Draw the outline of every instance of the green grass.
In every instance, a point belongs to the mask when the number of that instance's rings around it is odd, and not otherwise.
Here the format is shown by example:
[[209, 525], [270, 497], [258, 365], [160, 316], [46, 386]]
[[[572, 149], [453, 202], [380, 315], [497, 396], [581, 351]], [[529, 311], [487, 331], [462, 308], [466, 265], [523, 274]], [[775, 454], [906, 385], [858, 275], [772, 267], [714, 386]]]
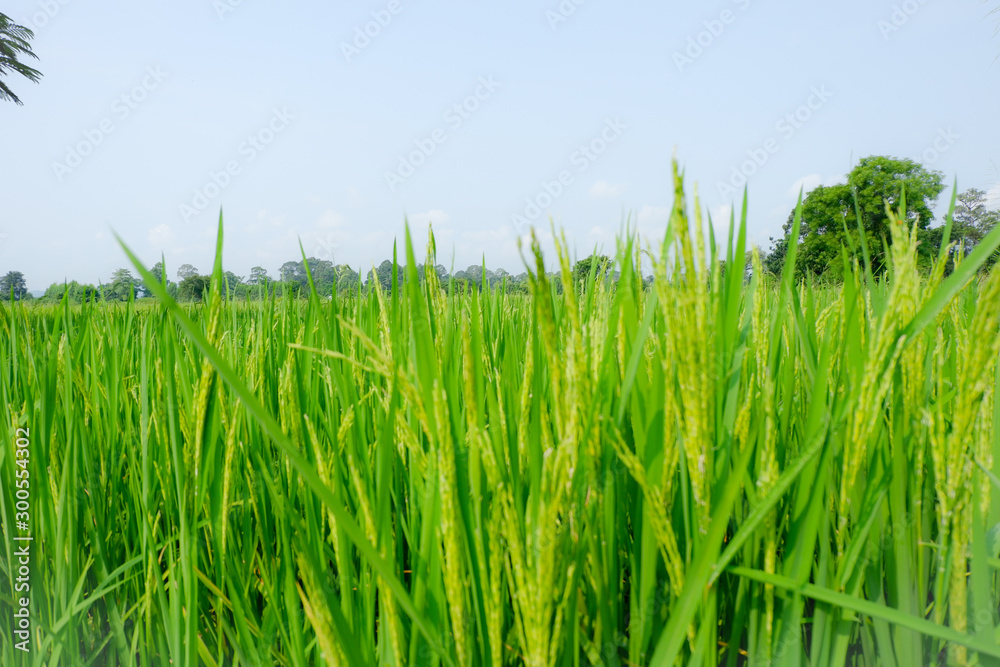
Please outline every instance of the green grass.
[[[984, 279], [975, 270], [1000, 243], [995, 231], [945, 279], [943, 255], [931, 277], [917, 274], [915, 239], [902, 225], [893, 229], [892, 273], [883, 280], [845, 259], [849, 279], [838, 289], [781, 282], [719, 270], [716, 258], [736, 267], [745, 253], [745, 211], [725, 242], [705, 238], [697, 200], [689, 219], [680, 176], [675, 174], [676, 205], [657, 259], [654, 289], [643, 291], [639, 248], [627, 237], [619, 241], [615, 287], [593, 276], [579, 289], [559, 293], [547, 277], [537, 245], [525, 250], [533, 275], [529, 297], [494, 288], [471, 294], [417, 275], [414, 245], [406, 234], [403, 289], [328, 300], [317, 294], [243, 303], [220, 301], [222, 226], [212, 293], [203, 306], [180, 306], [158, 288], [158, 304], [0, 305], [0, 398], [5, 414], [0, 449], [0, 665], [857, 665], [1000, 664], [1000, 401], [1000, 270]], [[32, 653], [14, 650], [15, 432], [30, 427]], [[564, 241], [557, 257], [565, 285], [573, 281]], [[425, 265], [434, 266], [431, 236]]]

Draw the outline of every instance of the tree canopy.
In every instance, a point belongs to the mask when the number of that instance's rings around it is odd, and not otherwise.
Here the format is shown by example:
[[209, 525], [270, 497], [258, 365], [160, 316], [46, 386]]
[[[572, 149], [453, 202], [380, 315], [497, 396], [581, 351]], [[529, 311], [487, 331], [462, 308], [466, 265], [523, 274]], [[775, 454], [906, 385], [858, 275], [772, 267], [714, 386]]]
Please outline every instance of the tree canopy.
[[147, 292], [145, 287], [134, 277], [128, 269], [123, 268], [115, 271], [112, 276], [112, 283], [104, 289], [105, 296], [108, 300], [121, 301], [126, 301], [134, 295], [137, 299], [146, 296]]
[[210, 286], [210, 278], [206, 276], [196, 275], [192, 275], [185, 278], [179, 283], [178, 290], [179, 298], [184, 301], [191, 301], [200, 302], [206, 289]]
[[[934, 235], [927, 231], [934, 218], [931, 208], [944, 188], [942, 173], [928, 169], [911, 160], [880, 156], [863, 158], [847, 175], [846, 183], [816, 187], [803, 199], [796, 271], [800, 274], [822, 275], [830, 272], [837, 274], [842, 266], [840, 259], [841, 247], [859, 247], [861, 231], [870, 252], [874, 271], [883, 271], [886, 261], [884, 249], [891, 242], [886, 205], [898, 210], [905, 192], [907, 220], [917, 224], [923, 240], [931, 241]], [[787, 250], [787, 238], [778, 241], [764, 265], [770, 270], [779, 272]], [[793, 208], [784, 226], [786, 235], [790, 233], [795, 214]], [[923, 243], [922, 252], [929, 257], [932, 243]]]
[[595, 277], [599, 277], [603, 274], [605, 277], [611, 274], [614, 266], [614, 261], [606, 255], [600, 255], [594, 254], [576, 263], [573, 268], [573, 276], [574, 280], [577, 284], [588, 279], [593, 269]]
[[199, 275], [197, 268], [190, 264], [182, 264], [178, 269], [177, 274], [178, 280], [183, 281], [184, 279]]
[[5, 301], [10, 300], [20, 301], [30, 296], [28, 292], [23, 274], [18, 271], [11, 271], [0, 278], [0, 299]]
[[41, 73], [22, 62], [23, 57], [29, 57], [37, 60], [37, 56], [31, 51], [29, 40], [33, 39], [34, 35], [30, 29], [15, 23], [7, 16], [0, 12], [0, 100], [11, 101], [20, 106], [24, 104], [5, 81], [11, 73], [18, 74], [33, 82], [37, 82], [42, 77]]
[[96, 301], [100, 299], [100, 292], [94, 285], [88, 284], [82, 284], [74, 280], [68, 282], [51, 284], [42, 297], [42, 301], [49, 302], [58, 302], [62, 300], [66, 295], [71, 303], [78, 303]]

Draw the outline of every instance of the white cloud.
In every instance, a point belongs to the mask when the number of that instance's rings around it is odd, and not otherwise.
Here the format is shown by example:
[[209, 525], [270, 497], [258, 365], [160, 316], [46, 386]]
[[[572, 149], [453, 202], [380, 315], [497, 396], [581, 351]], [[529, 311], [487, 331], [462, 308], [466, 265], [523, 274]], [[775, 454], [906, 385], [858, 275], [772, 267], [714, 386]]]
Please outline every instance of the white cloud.
[[151, 229], [148, 234], [149, 241], [154, 244], [164, 244], [170, 242], [173, 238], [173, 233], [170, 226], [164, 223], [157, 226]]
[[606, 197], [615, 197], [619, 196], [625, 191], [626, 187], [624, 184], [610, 184], [605, 181], [600, 181], [595, 183], [590, 187], [589, 192], [590, 196], [595, 198]]

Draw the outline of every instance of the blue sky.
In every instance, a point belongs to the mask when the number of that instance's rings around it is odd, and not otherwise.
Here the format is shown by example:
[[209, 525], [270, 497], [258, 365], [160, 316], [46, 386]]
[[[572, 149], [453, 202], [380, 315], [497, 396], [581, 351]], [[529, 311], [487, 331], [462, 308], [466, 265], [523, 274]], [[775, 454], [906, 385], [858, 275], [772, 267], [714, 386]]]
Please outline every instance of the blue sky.
[[0, 160], [0, 272], [19, 269], [36, 291], [65, 278], [97, 283], [128, 262], [110, 232], [115, 229], [150, 266], [164, 254], [171, 274], [184, 262], [209, 270], [219, 207], [225, 207], [226, 267], [243, 276], [259, 264], [275, 276], [281, 263], [299, 258], [299, 238], [307, 254], [364, 269], [391, 256], [393, 240], [402, 237], [404, 214], [419, 239], [433, 223], [441, 263], [459, 269], [481, 261], [519, 274], [523, 266], [516, 241], [527, 220], [547, 230], [551, 214], [580, 258], [599, 245], [609, 251], [626, 215], [649, 240], [662, 237], [671, 200], [670, 161], [674, 152], [721, 230], [749, 175], [749, 239], [766, 247], [786, 219], [800, 187], [839, 181], [861, 157], [877, 154], [917, 159], [960, 185], [988, 190], [1000, 204], [1000, 125], [997, 121], [1000, 42], [991, 4], [975, 0], [891, 0], [802, 3], [731, 0], [683, 4], [646, 1], [564, 0], [475, 3], [387, 0], [346, 3], [191, 0], [83, 3], [78, 0], [32, 0], [6, 3], [2, 12], [37, 31], [33, 45], [44, 77], [39, 84], [9, 79], [25, 106], [0, 105], [4, 160]]

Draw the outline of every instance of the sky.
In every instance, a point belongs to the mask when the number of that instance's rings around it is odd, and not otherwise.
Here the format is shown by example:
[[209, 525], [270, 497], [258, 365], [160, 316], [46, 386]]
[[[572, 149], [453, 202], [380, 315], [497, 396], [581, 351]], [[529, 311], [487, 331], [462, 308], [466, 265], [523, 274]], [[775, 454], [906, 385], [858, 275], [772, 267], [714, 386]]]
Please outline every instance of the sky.
[[275, 278], [282, 263], [308, 255], [365, 271], [389, 257], [407, 219], [423, 256], [428, 224], [433, 226], [440, 263], [456, 271], [475, 263], [519, 273], [525, 268], [518, 242], [535, 225], [552, 259], [550, 218], [566, 236], [574, 259], [598, 250], [610, 254], [627, 220], [648, 243], [662, 239], [672, 201], [671, 160], [674, 155], [723, 239], [732, 206], [748, 187], [748, 239], [765, 248], [780, 231], [801, 190], [842, 181], [858, 159], [874, 154], [914, 159], [946, 177], [938, 218], [957, 178], [959, 192], [974, 187], [990, 192], [992, 205], [1000, 205], [1000, 43], [998, 3], [975, 0], [848, 0], [836, 3], [721, 0], [699, 3], [592, 0], [516, 0], [470, 3], [397, 0], [338, 2], [231, 0], [110, 1], [18, 0], [3, 3], [2, 13], [35, 31], [33, 65], [45, 75], [37, 85], [19, 77], [5, 79], [25, 105], [0, 102], [0, 273], [20, 270], [33, 291], [67, 280], [107, 283], [116, 269], [130, 266], [115, 233], [149, 266], [164, 258], [171, 277], [182, 263], [210, 271], [220, 210], [224, 216], [224, 265], [240, 276], [261, 265]]

